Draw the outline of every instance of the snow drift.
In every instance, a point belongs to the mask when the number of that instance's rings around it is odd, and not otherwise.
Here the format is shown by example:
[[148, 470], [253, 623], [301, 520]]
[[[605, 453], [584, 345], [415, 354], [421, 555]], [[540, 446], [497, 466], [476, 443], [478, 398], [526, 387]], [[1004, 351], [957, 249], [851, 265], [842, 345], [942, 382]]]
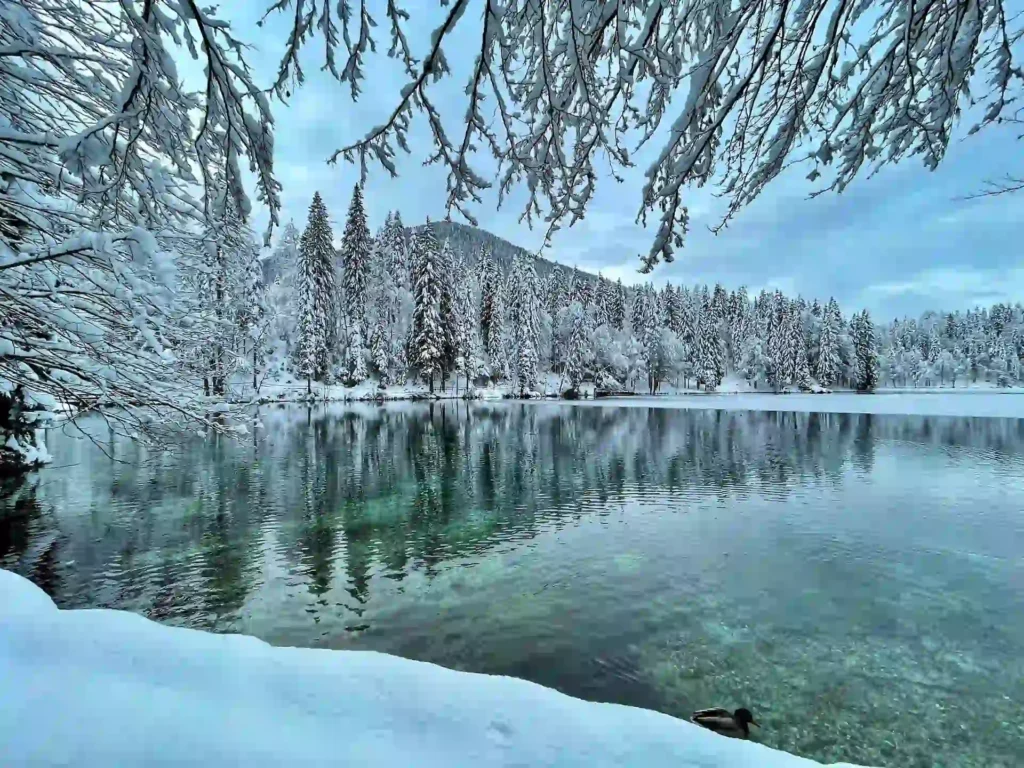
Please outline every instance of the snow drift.
[[0, 764], [7, 766], [63, 766], [240, 765], [253, 766], [314, 765], [455, 767], [460, 766], [643, 766], [647, 768], [711, 768], [716, 766], [809, 767], [818, 763], [747, 742], [726, 739], [660, 713], [617, 705], [585, 702], [522, 680], [466, 673], [376, 653], [277, 648], [251, 637], [220, 635], [163, 626], [131, 613], [105, 610], [58, 610], [44, 592], [17, 575], [0, 569]]

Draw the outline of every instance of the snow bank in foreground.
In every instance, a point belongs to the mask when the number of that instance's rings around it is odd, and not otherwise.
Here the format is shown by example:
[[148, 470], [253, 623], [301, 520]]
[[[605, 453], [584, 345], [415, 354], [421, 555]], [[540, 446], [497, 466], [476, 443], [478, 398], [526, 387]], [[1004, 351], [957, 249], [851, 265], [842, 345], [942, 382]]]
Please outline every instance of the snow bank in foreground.
[[452, 768], [456, 766], [641, 766], [645, 768], [712, 768], [718, 766], [794, 768], [819, 764], [753, 744], [724, 738], [662, 714], [618, 705], [587, 703], [525, 681], [458, 672], [376, 653], [276, 648], [250, 637], [217, 635], [159, 625], [130, 613], [101, 610], [59, 611], [42, 591], [17, 575], [0, 569], [0, 763], [5, 766], [141, 766], [145, 765], [348, 766]]
[[708, 394], [628, 397], [622, 398], [604, 398], [583, 405], [601, 405], [666, 408], [840, 413], [1024, 418], [1024, 394], [1002, 394], [961, 390], [954, 393], [914, 393], [857, 395], [852, 393], [814, 394], [788, 394], [780, 395], [768, 393]]

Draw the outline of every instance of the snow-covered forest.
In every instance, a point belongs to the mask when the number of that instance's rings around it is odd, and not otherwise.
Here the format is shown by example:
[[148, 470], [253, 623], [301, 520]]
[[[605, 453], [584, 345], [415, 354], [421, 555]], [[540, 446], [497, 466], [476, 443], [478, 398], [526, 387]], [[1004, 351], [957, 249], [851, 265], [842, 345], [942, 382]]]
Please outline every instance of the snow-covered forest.
[[[258, 352], [235, 355], [240, 370], [249, 370], [254, 359], [258, 382], [269, 375], [258, 363], [265, 359], [272, 381], [292, 379], [353, 387], [371, 381], [387, 387], [421, 379], [433, 391], [468, 394], [478, 387], [495, 385], [516, 396], [577, 395], [584, 384], [603, 390], [655, 393], [672, 389], [738, 387], [768, 390], [842, 388], [870, 391], [880, 386], [956, 388], [980, 382], [1002, 387], [1020, 384], [1024, 349], [1024, 308], [1020, 304], [902, 319], [881, 326], [864, 310], [845, 315], [833, 298], [809, 299], [764, 291], [752, 297], [741, 287], [728, 291], [722, 286], [630, 286], [544, 262], [544, 277], [530, 254], [486, 233], [444, 223], [404, 227], [399, 211], [388, 213], [382, 228], [371, 238], [364, 195], [356, 186], [337, 250], [333, 247], [328, 213], [316, 195], [303, 234], [290, 222], [262, 266], [269, 283], [265, 301], [248, 280], [234, 279], [241, 328], [258, 327], [257, 333], [241, 332], [234, 349], [243, 352], [254, 337]], [[242, 276], [251, 260], [244, 248], [233, 271]], [[504, 243], [504, 264], [492, 251]]]
[[[941, 161], [964, 106], [977, 129], [1018, 118], [1020, 20], [998, 1], [910, 4], [901, 0], [854, 4], [817, 0], [801, 4], [637, 1], [548, 4], [522, 0], [475, 10], [464, 0], [428, 9], [419, 4], [267, 0], [265, 18], [279, 23], [273, 71], [257, 73], [249, 43], [229, 16], [240, 4], [202, 7], [192, 0], [69, 3], [62, 0], [0, 0], [0, 465], [33, 463], [44, 457], [37, 431], [49, 413], [79, 413], [101, 407], [115, 429], [142, 438], [165, 426], [225, 429], [218, 410], [231, 392], [273, 381], [343, 383], [425, 381], [436, 390], [489, 379], [519, 394], [597, 387], [663, 391], [669, 386], [713, 388], [735, 375], [761, 387], [960, 383], [970, 380], [1012, 383], [1018, 378], [1020, 310], [1003, 308], [881, 329], [862, 313], [845, 318], [835, 306], [775, 294], [752, 297], [715, 288], [631, 289], [551, 268], [519, 252], [467, 255], [443, 229], [406, 229], [395, 216], [373, 238], [354, 199], [338, 254], [322, 201], [302, 228], [279, 228], [282, 186], [274, 170], [274, 114], [304, 82], [303, 57], [315, 53], [342, 93], [357, 99], [385, 54], [403, 73], [385, 121], [329, 156], [397, 174], [396, 157], [424, 145], [407, 139], [421, 117], [431, 140], [428, 161], [448, 172], [443, 211], [471, 222], [484, 194], [526, 191], [525, 223], [544, 222], [547, 236], [584, 218], [600, 176], [634, 173], [639, 151], [652, 148], [635, 222], [650, 229], [651, 245], [640, 266], [672, 261], [690, 224], [688, 188], [714, 186], [729, 201], [723, 226], [793, 163], [804, 163], [824, 190], [843, 190], [861, 171], [917, 155], [931, 169]], [[458, 35], [476, 52], [454, 111], [431, 90], [456, 76]], [[295, 257], [266, 272], [252, 231], [256, 203], [268, 223], [262, 239]]]

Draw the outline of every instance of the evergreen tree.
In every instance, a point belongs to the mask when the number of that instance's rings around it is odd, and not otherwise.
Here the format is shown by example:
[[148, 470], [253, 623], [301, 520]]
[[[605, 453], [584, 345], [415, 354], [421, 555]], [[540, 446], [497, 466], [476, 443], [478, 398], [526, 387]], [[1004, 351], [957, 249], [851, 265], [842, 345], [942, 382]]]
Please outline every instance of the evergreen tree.
[[753, 331], [750, 315], [749, 301], [745, 287], [741, 287], [732, 293], [729, 300], [728, 337], [728, 343], [730, 354], [729, 358], [737, 368], [739, 368], [746, 340]]
[[633, 292], [633, 300], [630, 309], [630, 327], [634, 336], [639, 338], [640, 330], [643, 325], [644, 302], [642, 300], [642, 295], [644, 286], [640, 287]]
[[787, 346], [788, 358], [786, 366], [788, 380], [796, 386], [803, 387], [808, 383], [809, 373], [807, 360], [806, 345], [800, 308], [794, 306], [789, 313], [788, 342]]
[[390, 220], [390, 227], [386, 228], [387, 236], [387, 244], [384, 252], [389, 253], [390, 268], [391, 272], [395, 277], [400, 287], [411, 292], [411, 269], [408, 239], [399, 211], [395, 210], [392, 214]]
[[298, 294], [297, 289], [297, 277], [300, 235], [293, 222], [289, 221], [282, 229], [278, 240], [270, 257], [263, 262], [266, 291], [266, 302], [270, 324], [267, 330], [267, 340], [268, 346], [279, 344], [286, 354], [287, 359], [296, 360], [297, 355], [295, 347], [297, 323]]
[[662, 323], [660, 302], [652, 286], [646, 285], [638, 292], [637, 297], [640, 306], [639, 319], [639, 327], [635, 329], [642, 345], [644, 364], [647, 372], [649, 393], [655, 394], [664, 375], [663, 364], [662, 333]]
[[568, 309], [570, 324], [570, 328], [567, 344], [565, 372], [571, 391], [578, 392], [579, 388], [583, 381], [588, 357], [588, 341], [589, 337], [587, 315], [586, 311], [579, 302], [573, 302]]
[[[488, 306], [486, 332], [484, 347], [488, 358], [491, 378], [496, 382], [502, 378], [510, 375], [509, 344], [509, 336], [504, 299], [504, 293], [495, 279], [489, 294], [490, 300], [482, 302], [483, 306]], [[485, 328], [481, 322], [481, 328], [482, 336]], [[493, 276], [495, 274], [492, 270], [489, 274]], [[486, 317], [482, 311], [481, 318]]]
[[370, 358], [374, 371], [377, 375], [380, 385], [385, 387], [392, 383], [393, 369], [390, 346], [384, 326], [378, 323], [371, 323], [369, 346]]
[[370, 274], [374, 243], [369, 230], [361, 186], [357, 184], [354, 188], [348, 212], [340, 249], [341, 263], [343, 278], [343, 294], [345, 308], [350, 320], [361, 325], [365, 324], [364, 316], [368, 278]]
[[333, 323], [332, 309], [335, 290], [333, 238], [326, 208], [317, 191], [310, 206], [308, 223], [300, 241], [298, 286], [299, 300], [299, 322], [298, 369], [300, 374], [307, 379], [307, 392], [311, 391], [311, 379], [324, 380], [327, 375], [329, 358], [328, 351], [328, 341]]
[[578, 301], [585, 310], [590, 308], [593, 303], [593, 287], [590, 280], [583, 277], [581, 272], [577, 269], [573, 269], [571, 301]]
[[838, 331], [838, 325], [840, 320], [838, 306], [833, 297], [822, 312], [822, 320], [815, 371], [816, 378], [824, 386], [829, 387], [838, 380], [840, 365]]
[[874, 329], [873, 324], [867, 310], [863, 311], [854, 317], [852, 332], [857, 360], [857, 368], [859, 375], [857, 383], [857, 390], [864, 392], [871, 392], [876, 388], [878, 381], [878, 361]]
[[711, 311], [710, 305], [703, 306], [697, 317], [695, 358], [694, 373], [698, 386], [710, 391], [719, 384], [718, 373], [719, 368], [717, 357], [719, 348], [717, 331]]
[[790, 348], [791, 337], [788, 332], [790, 323], [788, 302], [780, 294], [776, 293], [768, 298], [767, 302], [768, 324], [767, 347], [768, 355], [768, 382], [777, 391], [781, 390], [788, 381], [790, 372], [787, 362], [792, 360], [792, 352]]
[[374, 244], [369, 231], [361, 186], [357, 184], [354, 188], [348, 212], [340, 250], [343, 287], [340, 313], [344, 332], [346, 348], [346, 373], [351, 383], [359, 383], [367, 377], [365, 341], [368, 337], [367, 312], [367, 283], [370, 275]]
[[765, 347], [765, 343], [758, 333], [752, 332], [746, 336], [741, 348], [739, 370], [746, 380], [757, 389], [757, 382], [767, 376], [769, 367], [769, 361]]
[[483, 357], [482, 343], [479, 332], [477, 291], [474, 284], [475, 280], [472, 272], [465, 263], [460, 261], [454, 270], [455, 280], [455, 322], [453, 335], [456, 355], [455, 360], [455, 368], [456, 376], [460, 373], [465, 376], [467, 389], [472, 385], [474, 380], [485, 368]]
[[560, 266], [556, 264], [548, 278], [547, 285], [547, 295], [546, 300], [547, 310], [553, 319], [560, 310], [568, 306], [570, 297], [569, 290], [564, 272]]
[[289, 220], [281, 229], [276, 245], [271, 256], [263, 262], [263, 272], [264, 284], [268, 286], [279, 281], [285, 286], [290, 288], [294, 286], [295, 273], [297, 268], [300, 234], [294, 222]]
[[269, 327], [269, 314], [263, 266], [257, 246], [253, 240], [248, 249], [249, 257], [242, 289], [242, 295], [239, 307], [238, 321], [247, 353], [247, 359], [251, 363], [253, 388], [258, 391], [258, 374], [265, 362], [267, 347], [267, 334]]
[[680, 292], [671, 285], [667, 285], [665, 289], [665, 318], [667, 326], [681, 339], [683, 338], [685, 325], [685, 313], [683, 303], [683, 298]]
[[537, 322], [538, 318], [537, 293], [537, 281], [533, 258], [522, 253], [514, 261], [509, 283], [508, 317], [513, 340], [513, 349], [512, 370], [514, 386], [523, 397], [537, 388], [538, 372]]
[[352, 324], [352, 329], [349, 335], [349, 342], [346, 348], [345, 363], [345, 369], [347, 377], [347, 383], [351, 386], [366, 380], [369, 375], [367, 357], [369, 353], [360, 328], [360, 324], [357, 322]]
[[611, 325], [617, 330], [622, 331], [625, 323], [626, 309], [626, 292], [620, 278], [615, 284], [613, 298], [609, 314]]
[[434, 377], [441, 372], [446, 341], [446, 335], [441, 325], [441, 316], [440, 312], [442, 287], [438, 271], [440, 267], [440, 250], [429, 221], [418, 230], [413, 249], [414, 310], [412, 328], [412, 345], [410, 361], [429, 384], [431, 393], [434, 387]]
[[369, 330], [369, 356], [374, 371], [384, 386], [399, 380], [402, 367], [401, 340], [405, 339], [405, 328], [402, 322], [402, 311], [406, 292], [403, 286], [408, 283], [408, 276], [403, 279], [402, 274], [406, 267], [404, 232], [400, 228], [397, 214], [389, 214], [374, 243], [371, 271], [367, 291], [367, 323]]
[[196, 289], [200, 317], [207, 329], [202, 339], [200, 348], [193, 351], [195, 364], [202, 374], [204, 395], [224, 395], [228, 363], [227, 356], [231, 347], [234, 328], [229, 318], [230, 291], [235, 281], [234, 266], [238, 249], [241, 243], [240, 222], [226, 195], [215, 196], [213, 211], [213, 224], [206, 234], [201, 262], [202, 266], [198, 272]]
[[480, 322], [482, 342], [489, 355], [492, 348], [491, 333], [496, 321], [496, 305], [500, 303], [500, 277], [497, 266], [492, 257], [489, 249], [485, 248], [480, 253], [479, 259], [481, 278], [481, 295]]
[[712, 317], [718, 323], [720, 323], [728, 318], [728, 295], [724, 288], [721, 284], [716, 284], [712, 296]]
[[595, 322], [596, 326], [607, 325], [611, 324], [615, 301], [615, 293], [614, 284], [599, 274], [596, 294], [595, 307]]
[[453, 251], [449, 241], [445, 240], [440, 253], [440, 259], [438, 267], [438, 277], [441, 289], [439, 309], [443, 341], [441, 367], [442, 385], [444, 386], [449, 373], [456, 369], [457, 347], [455, 333], [457, 323], [456, 310], [456, 266]]

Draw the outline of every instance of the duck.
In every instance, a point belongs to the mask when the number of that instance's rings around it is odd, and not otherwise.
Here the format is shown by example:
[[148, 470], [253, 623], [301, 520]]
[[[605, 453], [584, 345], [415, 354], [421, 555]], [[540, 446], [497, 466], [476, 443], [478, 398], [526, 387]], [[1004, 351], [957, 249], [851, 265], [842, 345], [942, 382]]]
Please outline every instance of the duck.
[[690, 718], [690, 722], [725, 736], [744, 739], [749, 738], [749, 725], [759, 726], [748, 709], [740, 708], [731, 713], [723, 708], [709, 708], [695, 711]]

